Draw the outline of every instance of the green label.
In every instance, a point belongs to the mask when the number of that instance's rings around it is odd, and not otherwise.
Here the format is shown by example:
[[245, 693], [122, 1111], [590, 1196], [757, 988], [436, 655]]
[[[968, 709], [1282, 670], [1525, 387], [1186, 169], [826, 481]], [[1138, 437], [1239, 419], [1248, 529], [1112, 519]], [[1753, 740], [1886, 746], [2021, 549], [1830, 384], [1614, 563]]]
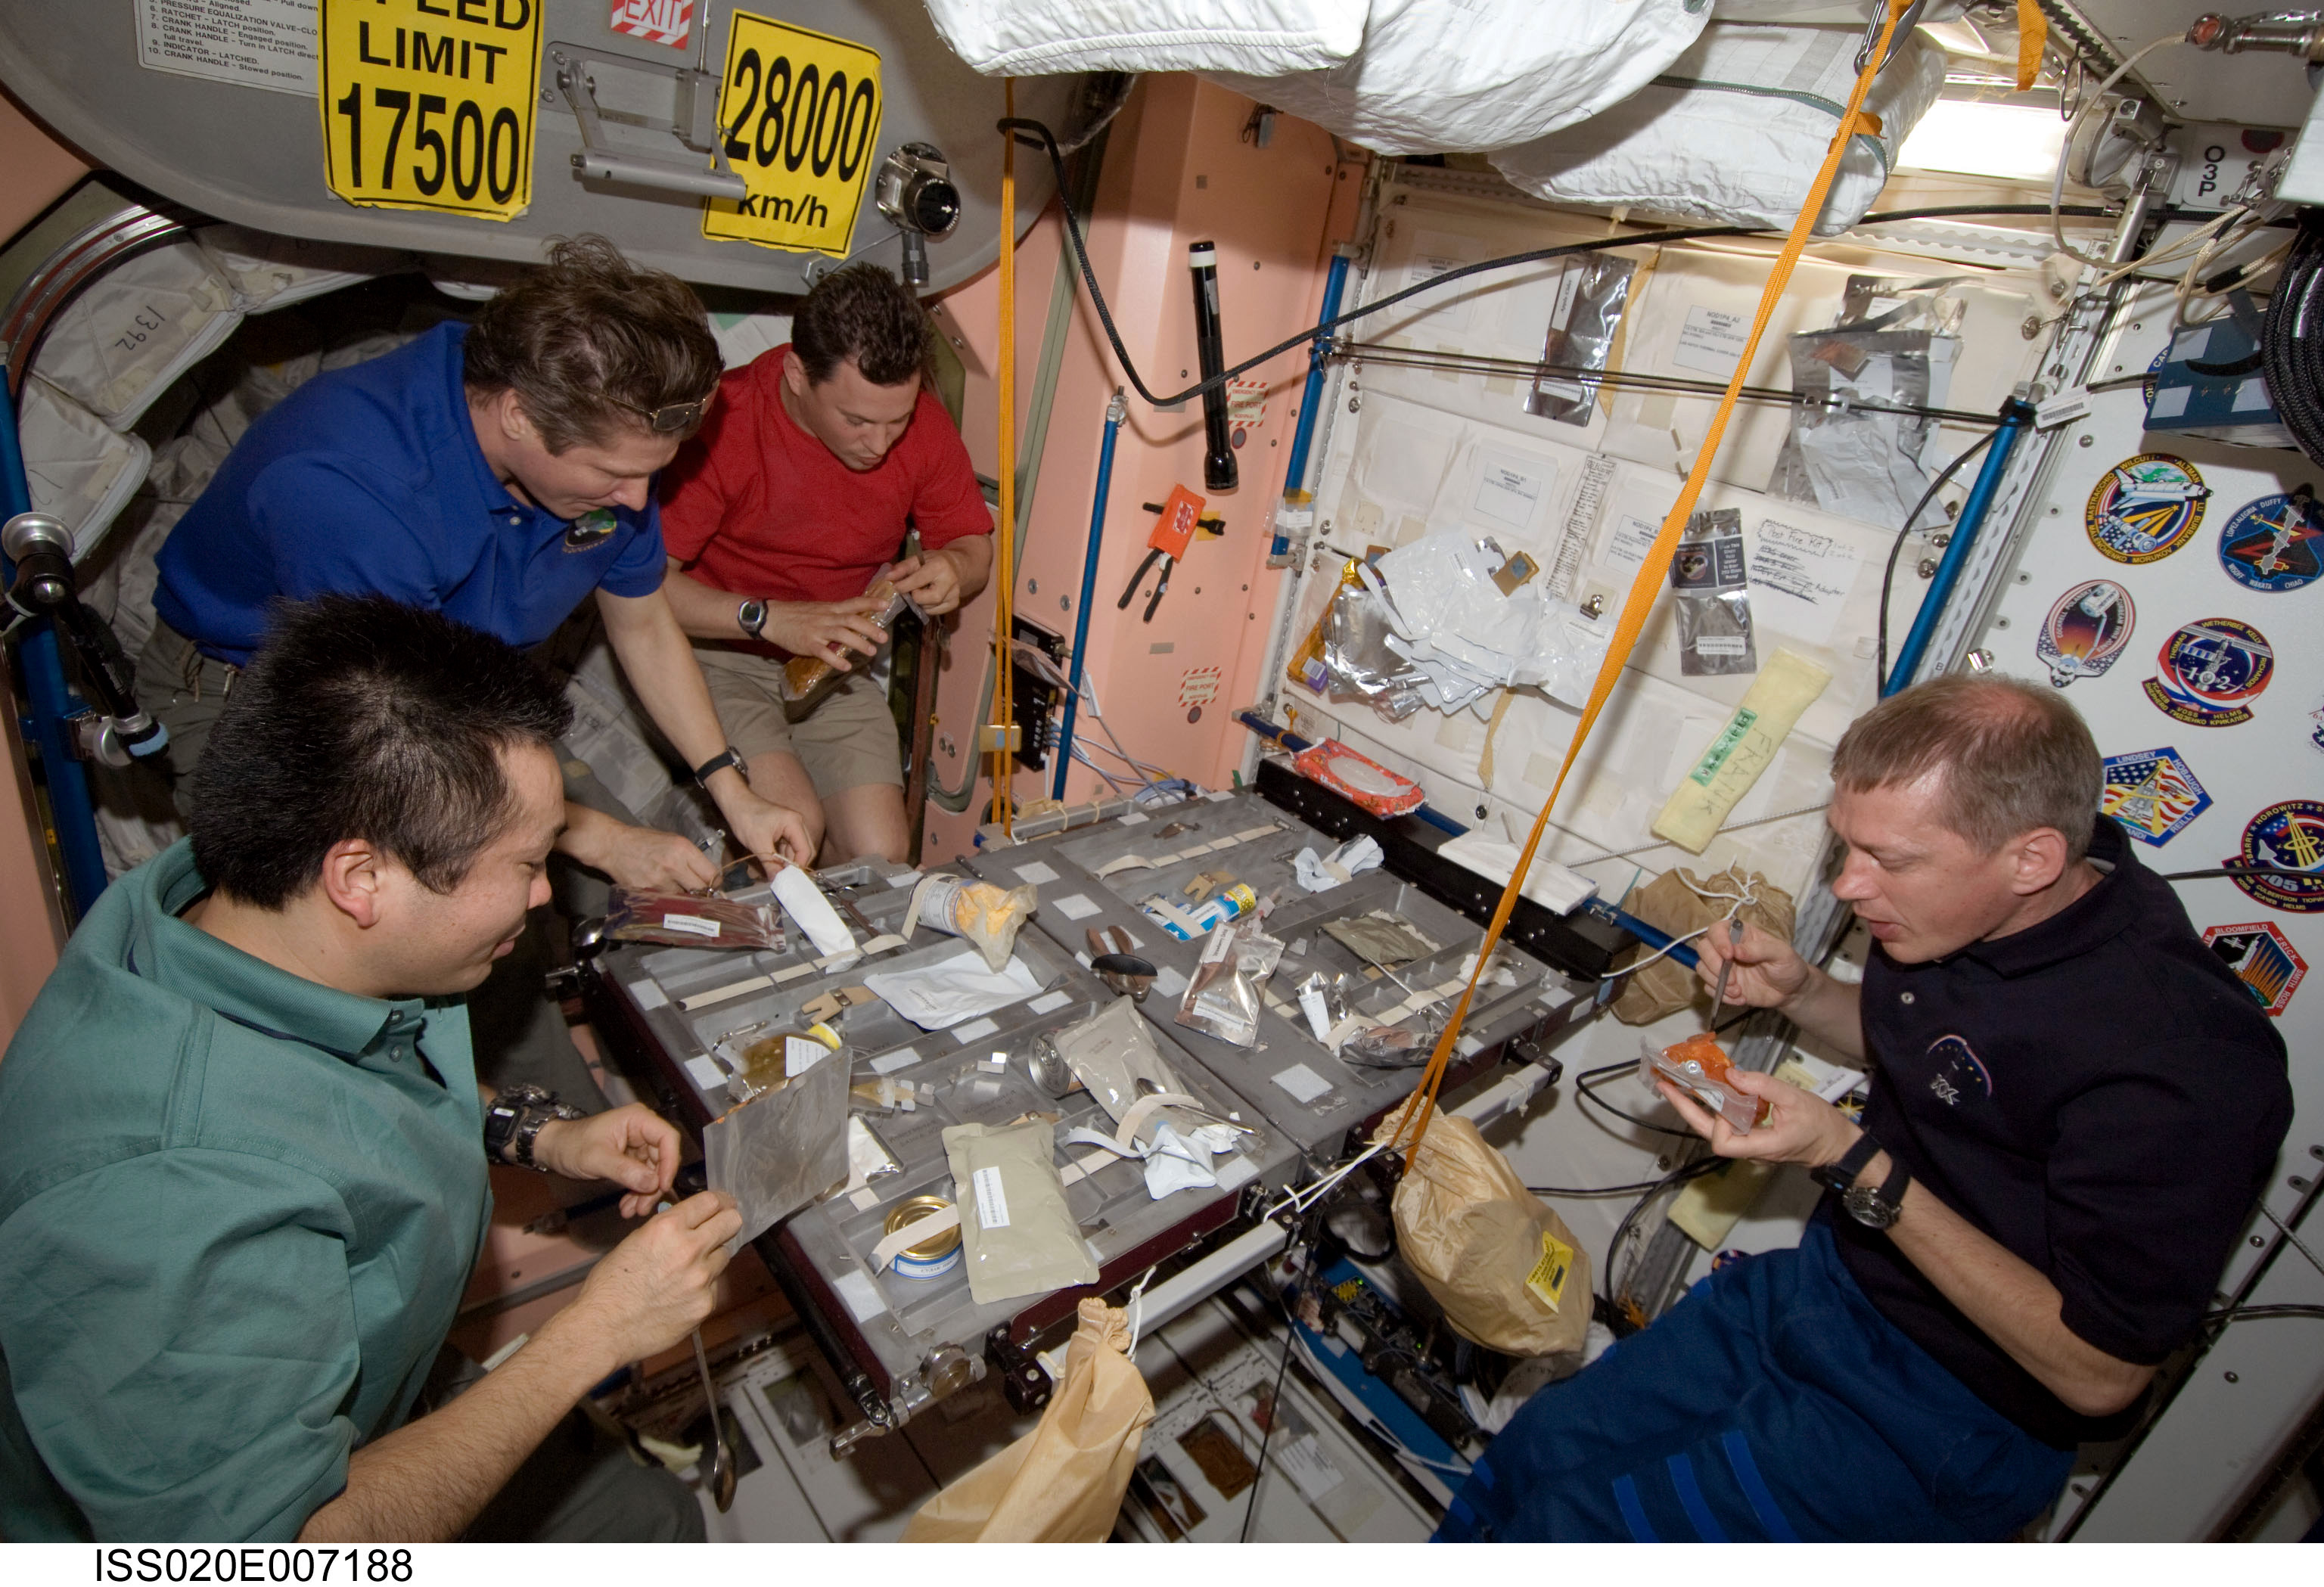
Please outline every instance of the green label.
[[1747, 708], [1738, 707], [1734, 715], [1708, 749], [1695, 769], [1690, 774], [1690, 779], [1706, 789], [1710, 787], [1725, 761], [1748, 734], [1757, 720], [1757, 713]]

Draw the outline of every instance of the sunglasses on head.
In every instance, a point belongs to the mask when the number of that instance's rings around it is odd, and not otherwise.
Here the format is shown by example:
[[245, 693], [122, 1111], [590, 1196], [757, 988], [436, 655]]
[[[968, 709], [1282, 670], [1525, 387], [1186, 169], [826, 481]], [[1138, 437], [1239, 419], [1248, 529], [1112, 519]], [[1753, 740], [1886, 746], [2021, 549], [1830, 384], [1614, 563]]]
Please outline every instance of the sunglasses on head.
[[616, 404], [644, 418], [650, 431], [656, 434], [670, 434], [685, 429], [698, 421], [715, 394], [715, 390], [699, 399], [668, 404], [653, 409], [648, 409], [617, 399], [608, 399]]

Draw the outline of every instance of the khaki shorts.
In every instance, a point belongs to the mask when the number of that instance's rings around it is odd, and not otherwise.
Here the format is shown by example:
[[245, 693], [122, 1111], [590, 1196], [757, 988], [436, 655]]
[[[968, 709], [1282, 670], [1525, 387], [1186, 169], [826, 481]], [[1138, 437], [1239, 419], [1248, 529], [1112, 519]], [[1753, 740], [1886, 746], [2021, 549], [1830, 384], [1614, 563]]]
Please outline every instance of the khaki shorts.
[[837, 687], [800, 716], [783, 702], [778, 689], [781, 661], [724, 649], [695, 648], [719, 717], [733, 746], [747, 759], [771, 752], [788, 752], [803, 765], [818, 797], [826, 799], [851, 788], [880, 784], [902, 787], [899, 735], [884, 691], [858, 669], [845, 674]]

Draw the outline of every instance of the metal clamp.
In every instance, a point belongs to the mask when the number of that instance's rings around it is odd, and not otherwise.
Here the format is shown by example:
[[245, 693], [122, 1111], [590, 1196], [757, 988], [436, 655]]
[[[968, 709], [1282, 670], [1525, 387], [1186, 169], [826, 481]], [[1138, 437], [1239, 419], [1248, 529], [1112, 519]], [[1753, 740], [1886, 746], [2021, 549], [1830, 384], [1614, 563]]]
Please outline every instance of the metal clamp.
[[1032, 1352], [1015, 1342], [1007, 1324], [995, 1326], [985, 1337], [985, 1360], [999, 1376], [1010, 1405], [1020, 1416], [1044, 1408], [1055, 1392], [1055, 1381]]
[[[557, 88], [577, 119], [583, 147], [570, 157], [576, 177], [741, 201], [749, 196], [746, 182], [729, 164], [716, 120], [720, 82], [713, 74], [691, 68], [673, 67], [586, 46], [560, 42], [550, 45], [549, 59]], [[652, 80], [668, 77], [673, 83], [672, 112], [669, 119], [601, 106], [597, 97], [597, 71], [613, 68]], [[657, 154], [614, 145], [605, 134], [605, 122], [665, 134], [696, 158]]]

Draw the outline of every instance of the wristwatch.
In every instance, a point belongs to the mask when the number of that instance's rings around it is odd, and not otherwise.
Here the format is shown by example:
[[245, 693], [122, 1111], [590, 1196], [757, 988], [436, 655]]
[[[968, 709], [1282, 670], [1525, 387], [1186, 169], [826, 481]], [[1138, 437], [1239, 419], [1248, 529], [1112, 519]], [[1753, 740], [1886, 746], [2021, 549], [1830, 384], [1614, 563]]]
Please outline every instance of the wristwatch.
[[578, 1120], [585, 1114], [540, 1085], [521, 1083], [500, 1091], [484, 1112], [484, 1138], [487, 1156], [493, 1160], [540, 1172], [549, 1171], [534, 1160], [534, 1148], [540, 1131], [549, 1121]]
[[693, 769], [691, 775], [697, 786], [706, 786], [707, 780], [720, 770], [730, 767], [735, 770], [747, 785], [749, 779], [747, 763], [741, 752], [730, 744], [719, 754]]
[[754, 641], [762, 639], [764, 627], [768, 618], [768, 607], [764, 601], [753, 598], [742, 600], [736, 610], [736, 622], [741, 632]]
[[1901, 1200], [1912, 1179], [1903, 1164], [1892, 1156], [1892, 1170], [1884, 1182], [1877, 1186], [1857, 1185], [1857, 1177], [1883, 1148], [1868, 1132], [1862, 1135], [1838, 1161], [1812, 1170], [1812, 1176], [1821, 1184], [1838, 1194], [1843, 1209], [1857, 1222], [1873, 1230], [1892, 1228], [1901, 1214]]

